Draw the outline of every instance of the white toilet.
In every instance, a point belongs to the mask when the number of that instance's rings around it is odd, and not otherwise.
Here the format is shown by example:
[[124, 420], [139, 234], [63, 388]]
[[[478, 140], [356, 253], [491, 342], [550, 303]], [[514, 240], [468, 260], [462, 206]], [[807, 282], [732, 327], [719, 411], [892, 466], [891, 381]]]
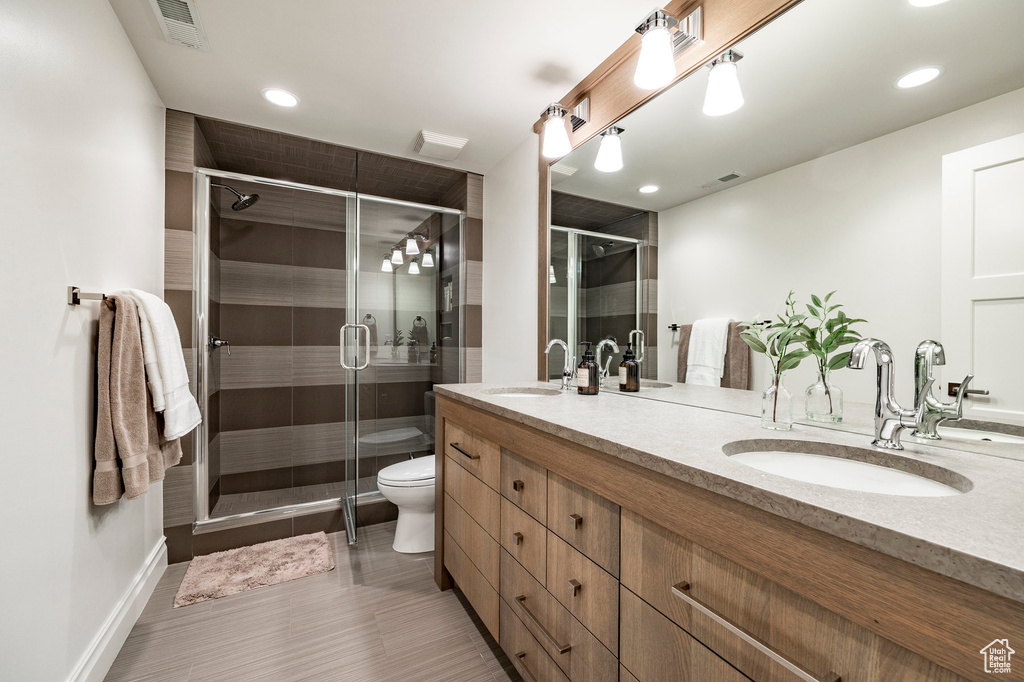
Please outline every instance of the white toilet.
[[433, 551], [434, 546], [435, 472], [435, 456], [433, 454], [390, 465], [378, 473], [378, 488], [384, 497], [396, 505], [399, 510], [393, 549], [401, 553], [417, 553]]

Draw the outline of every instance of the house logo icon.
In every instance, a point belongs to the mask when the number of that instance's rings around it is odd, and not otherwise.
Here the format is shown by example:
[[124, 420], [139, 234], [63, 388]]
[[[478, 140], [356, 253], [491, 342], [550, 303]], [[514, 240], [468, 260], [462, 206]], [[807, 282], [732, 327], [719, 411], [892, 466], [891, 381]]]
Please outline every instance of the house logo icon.
[[1016, 652], [1010, 648], [1007, 639], [996, 639], [979, 651], [984, 657], [984, 673], [1011, 673], [1011, 656]]

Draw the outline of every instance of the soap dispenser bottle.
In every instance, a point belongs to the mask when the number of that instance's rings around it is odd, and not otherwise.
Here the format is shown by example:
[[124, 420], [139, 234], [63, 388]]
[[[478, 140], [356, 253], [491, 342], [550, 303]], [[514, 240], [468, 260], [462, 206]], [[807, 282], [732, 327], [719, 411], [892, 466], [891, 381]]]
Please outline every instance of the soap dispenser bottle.
[[583, 342], [579, 344], [585, 347], [582, 359], [577, 367], [577, 382], [578, 394], [583, 395], [597, 395], [599, 391], [600, 379], [600, 369], [597, 364], [594, 354], [591, 349], [592, 342]]
[[623, 354], [623, 358], [619, 368], [619, 390], [622, 392], [638, 392], [640, 388], [640, 363], [636, 360], [631, 343], [627, 343], [627, 347]]

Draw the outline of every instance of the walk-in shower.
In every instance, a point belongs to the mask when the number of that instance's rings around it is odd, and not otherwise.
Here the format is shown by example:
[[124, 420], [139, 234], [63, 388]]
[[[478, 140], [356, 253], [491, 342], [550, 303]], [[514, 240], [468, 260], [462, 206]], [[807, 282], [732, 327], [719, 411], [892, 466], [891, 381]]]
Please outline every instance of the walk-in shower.
[[[196, 386], [205, 417], [195, 451], [195, 533], [343, 508], [350, 540], [354, 540], [358, 506], [381, 499], [375, 476], [380, 469], [401, 459], [433, 453], [433, 383], [462, 381], [462, 212], [451, 209], [224, 171], [197, 169], [195, 190], [196, 216], [194, 348], [198, 348]], [[418, 254], [408, 256], [403, 249], [412, 234]], [[231, 345], [210, 348], [211, 336]]]

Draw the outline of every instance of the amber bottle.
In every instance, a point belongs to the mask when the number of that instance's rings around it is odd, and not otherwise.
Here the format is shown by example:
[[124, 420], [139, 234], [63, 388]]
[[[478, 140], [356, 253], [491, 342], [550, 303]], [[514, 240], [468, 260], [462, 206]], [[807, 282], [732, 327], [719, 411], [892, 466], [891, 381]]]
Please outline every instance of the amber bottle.
[[597, 364], [594, 354], [591, 350], [592, 342], [582, 342], [581, 344], [585, 349], [581, 360], [577, 367], [577, 382], [578, 394], [583, 395], [598, 395], [600, 384], [600, 369]]
[[628, 343], [626, 349], [623, 354], [623, 359], [619, 366], [619, 390], [622, 392], [638, 392], [640, 388], [640, 363], [635, 359], [635, 355], [631, 347], [631, 343]]

